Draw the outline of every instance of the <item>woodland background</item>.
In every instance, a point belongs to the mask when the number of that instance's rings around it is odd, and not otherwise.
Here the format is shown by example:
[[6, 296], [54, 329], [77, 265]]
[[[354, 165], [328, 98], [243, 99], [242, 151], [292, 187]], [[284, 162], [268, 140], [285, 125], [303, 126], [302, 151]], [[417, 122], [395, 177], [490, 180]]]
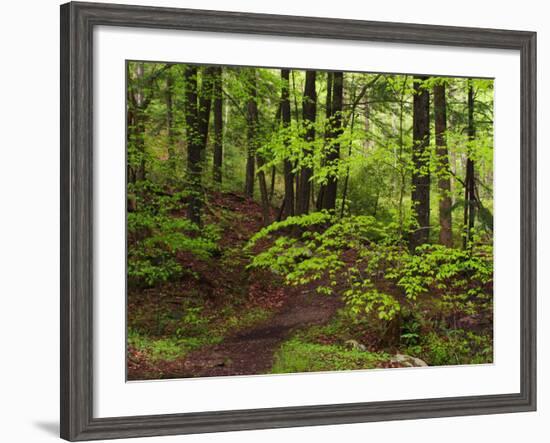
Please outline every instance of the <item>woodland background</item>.
[[128, 366], [130, 379], [352, 369], [425, 365], [440, 365], [492, 362], [492, 276], [493, 80], [301, 70], [127, 62], [128, 256]]

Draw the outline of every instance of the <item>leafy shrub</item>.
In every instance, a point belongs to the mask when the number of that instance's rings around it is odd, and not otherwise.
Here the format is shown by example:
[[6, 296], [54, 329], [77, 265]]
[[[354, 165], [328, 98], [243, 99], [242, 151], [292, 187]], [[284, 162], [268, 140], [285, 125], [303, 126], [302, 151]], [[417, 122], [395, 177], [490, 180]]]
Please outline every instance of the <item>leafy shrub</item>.
[[424, 245], [416, 249], [416, 254], [405, 254], [385, 273], [385, 277], [394, 280], [398, 287], [402, 289], [408, 299], [413, 300], [432, 294], [439, 294], [434, 301], [438, 312], [442, 315], [474, 315], [492, 307], [492, 292], [493, 268], [492, 247], [482, 245], [473, 247], [465, 250], [450, 248], [440, 245]]
[[181, 194], [169, 195], [163, 194], [158, 186], [147, 181], [128, 186], [134, 191], [138, 190], [137, 205], [138, 211], [128, 213], [127, 218], [128, 244], [128, 282], [130, 286], [149, 287], [162, 283], [181, 276], [183, 272], [192, 272], [188, 268], [184, 269], [176, 258], [178, 253], [187, 253], [198, 260], [206, 260], [218, 251], [217, 243], [220, 237], [219, 229], [214, 225], [208, 225], [200, 228], [188, 220], [171, 215], [181, 198]]
[[[249, 267], [268, 269], [284, 275], [286, 282], [290, 285], [304, 284], [319, 280], [323, 277], [329, 276], [332, 282], [337, 276], [338, 271], [347, 266], [342, 253], [359, 248], [365, 243], [369, 243], [381, 239], [384, 235], [383, 229], [372, 216], [357, 216], [340, 219], [326, 212], [322, 211], [300, 216], [290, 217], [283, 221], [274, 223], [263, 229], [253, 236], [246, 248], [250, 251], [259, 240], [268, 239], [274, 234], [287, 230], [299, 233], [295, 236], [289, 236], [279, 235], [269, 248], [253, 256]], [[333, 284], [319, 286], [319, 292], [331, 294]]]
[[[492, 246], [476, 246], [463, 250], [438, 245], [422, 245], [412, 255], [406, 246], [397, 241], [392, 226], [384, 228], [371, 216], [352, 216], [340, 219], [325, 212], [317, 212], [308, 215], [293, 217], [266, 227], [252, 238], [248, 246], [251, 251], [260, 240], [269, 241], [274, 232], [280, 234], [268, 247], [252, 256], [250, 267], [269, 269], [284, 276], [285, 282], [290, 285], [316, 283], [316, 292], [323, 294], [331, 294], [337, 290], [342, 296], [350, 311], [358, 317], [363, 315], [374, 316], [379, 320], [389, 322], [398, 317], [403, 309], [413, 312], [419, 303], [429, 302], [441, 316], [473, 315], [492, 308], [492, 279], [493, 273]], [[291, 231], [287, 236], [280, 233]]]
[[406, 351], [423, 359], [430, 365], [441, 365], [474, 364], [489, 363], [493, 361], [493, 353], [492, 338], [491, 334], [477, 334], [472, 331], [466, 331], [462, 329], [454, 329], [443, 332], [443, 334], [433, 331], [422, 337], [418, 345], [411, 347]]

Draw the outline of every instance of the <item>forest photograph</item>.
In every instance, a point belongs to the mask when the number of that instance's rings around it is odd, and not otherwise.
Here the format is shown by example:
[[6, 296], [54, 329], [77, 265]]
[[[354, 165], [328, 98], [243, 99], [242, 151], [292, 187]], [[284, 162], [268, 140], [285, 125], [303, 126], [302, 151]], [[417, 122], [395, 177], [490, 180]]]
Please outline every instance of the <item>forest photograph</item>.
[[494, 81], [489, 78], [438, 77], [426, 74], [402, 74], [128, 61], [126, 65], [126, 108], [127, 380], [141, 380], [486, 364], [493, 363], [493, 141]]

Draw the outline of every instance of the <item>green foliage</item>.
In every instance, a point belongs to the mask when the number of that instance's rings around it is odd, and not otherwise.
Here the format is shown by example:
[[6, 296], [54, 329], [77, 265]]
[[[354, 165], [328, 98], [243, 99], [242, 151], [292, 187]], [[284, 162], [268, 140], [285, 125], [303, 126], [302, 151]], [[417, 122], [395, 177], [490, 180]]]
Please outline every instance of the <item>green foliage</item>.
[[433, 331], [425, 335], [420, 337], [418, 344], [407, 348], [405, 352], [410, 353], [425, 360], [430, 366], [470, 364], [478, 364], [491, 363], [493, 360], [492, 334], [478, 334], [472, 331], [468, 331], [461, 329], [453, 329], [437, 333]]
[[[326, 213], [313, 213], [305, 216], [291, 217], [284, 221], [272, 224], [256, 234], [248, 245], [250, 250], [258, 241], [268, 239], [276, 233], [280, 234], [268, 247], [252, 257], [250, 267], [268, 269], [283, 275], [287, 284], [298, 285], [317, 282], [316, 291], [323, 294], [332, 294], [337, 288], [354, 315], [375, 314], [379, 320], [391, 321], [405, 307], [412, 307], [419, 298], [437, 295], [434, 302], [442, 315], [464, 314], [472, 315], [491, 307], [493, 270], [491, 246], [477, 246], [464, 250], [449, 248], [439, 245], [424, 245], [411, 254], [406, 247], [392, 240], [392, 230], [383, 228], [372, 216], [354, 216], [341, 219]], [[378, 285], [379, 281], [393, 282], [393, 289], [384, 292]], [[294, 235], [281, 235], [285, 230]]]
[[[303, 114], [305, 71], [291, 70], [288, 88], [291, 117], [289, 125], [281, 124], [281, 71], [276, 69], [223, 66], [222, 86], [223, 116], [223, 184], [212, 180], [212, 127], [196, 171], [190, 174], [187, 143], [193, 138], [185, 117], [189, 84], [184, 75], [187, 65], [133, 62], [127, 63], [128, 252], [127, 256], [128, 284], [137, 297], [149, 296], [145, 321], [130, 320], [129, 344], [158, 361], [179, 358], [190, 350], [215, 343], [230, 332], [267, 319], [271, 312], [261, 308], [239, 309], [247, 293], [246, 281], [249, 276], [241, 264], [248, 258], [248, 270], [268, 270], [279, 276], [287, 285], [312, 289], [321, 294], [341, 297], [346, 307], [328, 325], [312, 327], [285, 343], [278, 352], [273, 372], [286, 372], [377, 367], [385, 355], [346, 349], [345, 340], [378, 337], [374, 348], [394, 352], [397, 345], [433, 364], [458, 364], [491, 361], [492, 282], [493, 176], [493, 80], [432, 77], [420, 82], [421, 89], [430, 92], [435, 85], [445, 84], [447, 103], [447, 129], [444, 135], [449, 152], [449, 169], [443, 168], [433, 136], [423, 155], [426, 161], [421, 171], [416, 171], [413, 160], [413, 105], [414, 81], [412, 76], [345, 72], [343, 79], [343, 110], [331, 118], [342, 122], [341, 130], [334, 130], [325, 110], [328, 100], [328, 74], [318, 71], [316, 83], [316, 121], [307, 124]], [[465, 158], [475, 162], [476, 191], [475, 240], [464, 250], [428, 244], [410, 253], [406, 239], [415, 221], [411, 191], [413, 173], [431, 174], [430, 204], [432, 225], [438, 219], [438, 204], [442, 196], [451, 197], [454, 240], [458, 246], [463, 225]], [[271, 213], [288, 214], [280, 209], [285, 191], [283, 172], [290, 165], [295, 178], [307, 168], [311, 173], [310, 213], [270, 224], [252, 236], [245, 249], [229, 235], [221, 241], [221, 234], [244, 225], [249, 229], [239, 229], [238, 238], [244, 241], [250, 236], [254, 203], [245, 199], [237, 209], [217, 206], [215, 189], [242, 193], [248, 159], [260, 158], [255, 171], [266, 174]], [[338, 181], [335, 210], [312, 212], [322, 186], [333, 178]], [[151, 306], [155, 296], [161, 302], [164, 290], [183, 282], [180, 311]], [[243, 287], [227, 289], [211, 270], [220, 268], [242, 273]], [[213, 281], [217, 285], [210, 293], [234, 299], [218, 306], [214, 314], [200, 290]], [[187, 204], [193, 198], [200, 200], [205, 226], [197, 226], [186, 219]], [[468, 86], [473, 85], [475, 138], [468, 137]], [[204, 97], [208, 78], [206, 65], [197, 67], [197, 95]], [[254, 140], [250, 140], [249, 102], [259, 105]], [[464, 319], [489, 319], [469, 332], [460, 322]], [[437, 181], [443, 177], [453, 182], [450, 191], [437, 191]], [[437, 241], [437, 227], [430, 229], [430, 241]], [[335, 160], [326, 157], [339, 150]], [[250, 145], [259, 148], [248, 155]], [[327, 336], [331, 345], [318, 339]], [[256, 94], [250, 91], [253, 78]]]
[[374, 353], [352, 349], [337, 345], [327, 345], [307, 342], [297, 337], [295, 337], [283, 343], [275, 355], [272, 373], [287, 373], [341, 370], [368, 369], [379, 367], [380, 363], [388, 359], [388, 355], [381, 353]]
[[267, 269], [283, 275], [287, 284], [292, 285], [301, 285], [318, 281], [317, 290], [320, 294], [331, 294], [341, 278], [342, 273], [350, 272], [346, 262], [346, 254], [352, 251], [356, 251], [362, 247], [384, 238], [385, 232], [372, 216], [361, 216], [338, 218], [326, 212], [316, 212], [308, 215], [290, 217], [282, 222], [275, 223], [263, 229], [251, 239], [247, 249], [252, 248], [258, 241], [269, 237], [286, 229], [297, 233], [295, 237], [279, 235], [270, 247], [252, 257], [249, 267]]
[[156, 186], [146, 181], [128, 187], [137, 195], [137, 211], [127, 213], [127, 228], [129, 244], [128, 251], [128, 282], [130, 286], [153, 286], [181, 276], [183, 272], [192, 272], [189, 268], [184, 269], [176, 258], [178, 253], [186, 253], [195, 259], [202, 260], [207, 260], [217, 252], [217, 245], [220, 235], [218, 227], [214, 225], [208, 225], [200, 228], [187, 219], [173, 216], [170, 212], [176, 207], [181, 198], [181, 194], [167, 195], [161, 193]]
[[139, 352], [146, 353], [151, 362], [166, 361], [172, 361], [185, 356], [188, 352], [206, 345], [218, 343], [222, 338], [218, 336], [208, 335], [184, 337], [176, 336], [172, 337], [154, 338], [147, 335], [140, 334], [130, 329], [128, 336], [128, 345], [134, 348]]
[[492, 247], [483, 245], [464, 250], [449, 248], [439, 245], [424, 245], [416, 249], [416, 254], [402, 256], [403, 260], [390, 269], [386, 276], [396, 280], [398, 286], [404, 290], [407, 298], [414, 300], [420, 296], [433, 292], [439, 294], [438, 307], [442, 313], [454, 314], [459, 312], [470, 315], [491, 307], [492, 299], [493, 264]]

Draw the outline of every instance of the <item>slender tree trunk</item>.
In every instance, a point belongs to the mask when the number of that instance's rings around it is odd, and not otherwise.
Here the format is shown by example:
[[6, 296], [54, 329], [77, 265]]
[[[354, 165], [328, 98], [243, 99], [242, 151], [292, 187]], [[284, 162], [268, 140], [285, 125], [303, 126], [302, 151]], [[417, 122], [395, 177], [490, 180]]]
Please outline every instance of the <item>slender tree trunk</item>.
[[255, 133], [256, 128], [253, 116], [256, 111], [257, 113], [256, 94], [256, 71], [252, 68], [247, 68], [248, 72], [247, 79], [248, 86], [247, 119], [247, 138], [248, 142], [247, 151], [246, 172], [245, 183], [245, 195], [250, 198], [253, 198], [254, 190], [256, 155], [256, 148], [255, 144], [256, 140]]
[[202, 201], [203, 197], [202, 184], [202, 161], [208, 136], [208, 131], [212, 98], [212, 68], [206, 68], [203, 73], [200, 95], [198, 89], [198, 76], [199, 72], [196, 66], [188, 65], [184, 69], [185, 91], [185, 111], [187, 154], [187, 178], [189, 186], [189, 201], [187, 213], [189, 220], [201, 226]]
[[144, 77], [144, 63], [136, 63], [136, 81], [138, 88], [136, 95], [135, 129], [135, 141], [136, 149], [140, 155], [140, 161], [137, 173], [137, 180], [145, 180], [146, 176], [145, 165], [145, 159], [146, 155], [145, 150], [145, 105], [144, 88], [145, 84]]
[[[342, 201], [340, 214], [340, 218], [344, 217], [345, 208], [345, 204], [347, 196], [349, 183], [350, 167], [348, 163], [345, 177], [343, 190], [342, 197]], [[350, 130], [353, 135], [355, 119], [355, 113], [353, 109], [350, 124]], [[352, 151], [352, 141], [350, 138], [348, 149], [348, 158], [351, 157]]]
[[[127, 115], [128, 127], [128, 132], [127, 141], [128, 145], [135, 142], [135, 138], [134, 134], [135, 130], [135, 123], [134, 110], [128, 109]], [[137, 179], [136, 169], [132, 165], [128, 160], [127, 165], [127, 183], [135, 183]]]
[[276, 175], [276, 167], [274, 166], [272, 167], [271, 176], [271, 180], [269, 194], [269, 200], [270, 204], [271, 204], [274, 194], [275, 189]]
[[324, 193], [323, 204], [322, 208], [333, 212], [336, 206], [337, 188], [338, 183], [337, 170], [340, 153], [340, 142], [338, 140], [342, 132], [342, 117], [343, 95], [343, 72], [333, 72], [333, 87], [332, 102], [331, 123], [330, 136], [328, 152], [326, 156], [326, 166], [333, 169], [329, 175], [326, 187]]
[[295, 120], [298, 123], [300, 121], [299, 114], [298, 102], [296, 92], [297, 88], [296, 90], [295, 72], [293, 71], [289, 71], [291, 72], [292, 82], [292, 88], [294, 108]]
[[168, 157], [169, 167], [172, 172], [174, 171], [176, 164], [175, 143], [176, 145], [175, 129], [173, 113], [173, 79], [172, 74], [168, 70], [166, 80], [166, 106], [167, 110], [166, 117], [167, 132], [168, 152]]
[[429, 149], [429, 134], [430, 130], [429, 119], [430, 115], [429, 110], [429, 92], [422, 84], [428, 77], [414, 77], [413, 118], [413, 151], [412, 158], [413, 162], [412, 185], [412, 209], [414, 214], [415, 222], [410, 239], [410, 247], [412, 251], [418, 246], [428, 242], [429, 238], [430, 194]]
[[[126, 73], [128, 81], [127, 98], [127, 150], [131, 146], [135, 148], [135, 144], [136, 120], [135, 116], [136, 112], [136, 108], [135, 95], [130, 87], [130, 85], [133, 80], [131, 80], [130, 63], [126, 63]], [[135, 183], [136, 179], [136, 172], [134, 168], [128, 160], [127, 165], [127, 183]]]
[[[295, 215], [294, 206], [294, 180], [293, 167], [291, 161], [288, 159], [284, 159], [284, 186], [285, 190], [283, 206], [282, 216], [291, 216]], [[284, 130], [289, 130], [291, 119], [291, 114], [289, 92], [289, 84], [290, 70], [281, 70], [282, 87], [281, 92], [281, 117]], [[285, 134], [285, 143], [287, 149], [289, 144], [288, 134]]]
[[[130, 146], [135, 147], [135, 111], [136, 109], [135, 96], [130, 85], [132, 81], [129, 61], [126, 64], [127, 88], [127, 111], [126, 115], [127, 119], [126, 149], [129, 150]], [[126, 176], [127, 184], [134, 184], [136, 181], [136, 171], [130, 161], [127, 161], [126, 170]], [[127, 192], [127, 212], [134, 212], [137, 208], [137, 200], [134, 192]]]
[[[406, 90], [408, 80], [408, 76], [404, 76], [402, 86], [400, 93], [399, 108], [399, 153], [395, 158], [395, 165], [402, 162], [403, 151], [405, 147], [404, 138], [404, 132], [403, 128], [404, 124], [404, 109]], [[399, 168], [399, 181], [398, 185], [399, 189], [398, 217], [399, 223], [399, 237], [403, 237], [404, 225], [404, 214], [403, 203], [406, 185], [406, 171], [404, 167]]]
[[[257, 135], [258, 129], [257, 81], [255, 69], [250, 69], [248, 77], [248, 92], [247, 115], [247, 141], [248, 147], [246, 192], [248, 197], [253, 197], [253, 185], [255, 174], [258, 178], [262, 207], [263, 221], [265, 226], [270, 223], [270, 217], [268, 191], [265, 174], [263, 167], [265, 163], [263, 158], [258, 152], [258, 139]], [[255, 169], [256, 162], [259, 170], [256, 175]]]
[[364, 141], [364, 149], [367, 150], [370, 148], [371, 144], [370, 137], [369, 138], [370, 126], [371, 126], [370, 121], [370, 104], [367, 102], [364, 107], [365, 123], [364, 127], [366, 132], [367, 136]]
[[[342, 195], [342, 199], [340, 213], [340, 218], [344, 217], [346, 201], [347, 197], [349, 184], [350, 174], [350, 170], [349, 159], [351, 158], [353, 145], [353, 135], [355, 123], [356, 115], [356, 107], [358, 103], [356, 95], [356, 91], [355, 84], [354, 80], [352, 79], [350, 95], [350, 99], [352, 103], [350, 111], [350, 134], [352, 134], [348, 143], [348, 164], [346, 170]], [[361, 98], [365, 94], [367, 89], [365, 87], [364, 92], [361, 93]], [[377, 199], [378, 201], [378, 194]]]
[[317, 100], [316, 93], [316, 71], [306, 71], [304, 96], [302, 105], [303, 121], [305, 132], [304, 138], [307, 144], [303, 154], [305, 165], [302, 165], [300, 172], [300, 178], [299, 193], [296, 197], [296, 211], [298, 215], [309, 213], [309, 205], [311, 194], [311, 178], [313, 174], [312, 157], [313, 149], [312, 145], [315, 138], [316, 104]]
[[[269, 202], [268, 192], [265, 174], [263, 169], [259, 169], [258, 174], [258, 178], [262, 208], [263, 223], [265, 227], [271, 223], [270, 207]], [[258, 168], [262, 168], [265, 163], [261, 155], [257, 155], [256, 158], [257, 160]]]
[[[333, 74], [332, 72], [327, 72], [327, 89], [326, 94], [325, 113], [326, 121], [324, 137], [324, 149], [326, 149], [327, 142], [330, 138], [331, 126], [332, 106]], [[322, 184], [320, 185], [316, 204], [316, 209], [319, 210], [323, 209], [324, 196], [326, 187], [327, 186]], [[321, 161], [322, 168], [325, 164], [325, 157]]]
[[439, 222], [440, 226], [439, 241], [442, 245], [449, 247], [453, 247], [452, 228], [452, 211], [451, 188], [449, 164], [449, 157], [446, 136], [447, 127], [446, 96], [446, 91], [445, 84], [441, 83], [434, 86], [433, 92], [434, 96], [434, 110], [437, 164], [439, 199]]
[[223, 109], [222, 86], [222, 67], [216, 67], [214, 71], [213, 92], [214, 110], [213, 108], [214, 128], [213, 155], [213, 181], [221, 185], [222, 181], [222, 171], [223, 149]]
[[199, 95], [198, 110], [198, 120], [199, 138], [201, 146], [201, 158], [204, 159], [204, 151], [207, 145], [208, 133], [212, 103], [215, 70], [218, 68], [210, 66], [202, 71], [202, 79], [201, 90]]
[[185, 88], [185, 114], [186, 130], [187, 152], [187, 177], [189, 189], [189, 201], [187, 211], [187, 215], [190, 220], [197, 225], [201, 225], [202, 192], [201, 185], [202, 164], [201, 166], [201, 140], [199, 127], [197, 101], [198, 99], [198, 85], [197, 78], [198, 74], [197, 67], [193, 65], [187, 65], [184, 72]]
[[[465, 190], [464, 217], [464, 224], [463, 247], [467, 247], [472, 237], [472, 231], [474, 227], [475, 217], [475, 206], [476, 202], [475, 187], [475, 171], [474, 162], [470, 155], [471, 147], [470, 145], [468, 148], [468, 155], [466, 165]], [[471, 78], [468, 81], [468, 126], [467, 130], [469, 145], [475, 140], [474, 102], [474, 92]]]

